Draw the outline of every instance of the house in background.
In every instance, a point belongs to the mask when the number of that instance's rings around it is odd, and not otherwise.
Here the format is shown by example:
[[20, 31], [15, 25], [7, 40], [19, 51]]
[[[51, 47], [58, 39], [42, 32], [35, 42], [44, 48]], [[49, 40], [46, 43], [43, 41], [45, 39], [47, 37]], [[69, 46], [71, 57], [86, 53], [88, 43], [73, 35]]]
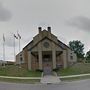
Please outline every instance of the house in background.
[[76, 62], [77, 62], [77, 57], [75, 53], [65, 44], [59, 40], [58, 39], [55, 35], [51, 33], [51, 27], [47, 27], [47, 30], [43, 29], [45, 30], [42, 30], [42, 27], [38, 27], [38, 32], [39, 32], [34, 38], [33, 36], [33, 40], [25, 46], [21, 52], [16, 55], [16, 64], [18, 64], [25, 68], [29, 69], [30, 70], [38, 70], [36, 69], [42, 70], [48, 67], [51, 69], [62, 68], [60, 67], [65, 68], [66, 68], [72, 65]]
[[0, 61], [0, 66], [3, 66], [4, 64], [7, 65], [14, 65], [16, 63], [12, 60], [7, 61], [1, 60]]

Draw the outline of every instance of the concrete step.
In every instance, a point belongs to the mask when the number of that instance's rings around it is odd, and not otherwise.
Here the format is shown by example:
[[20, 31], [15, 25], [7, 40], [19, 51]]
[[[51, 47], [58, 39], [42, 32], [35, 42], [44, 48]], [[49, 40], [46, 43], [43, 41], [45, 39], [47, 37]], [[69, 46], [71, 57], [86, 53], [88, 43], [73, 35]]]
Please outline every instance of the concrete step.
[[41, 79], [41, 83], [44, 84], [58, 84], [62, 81], [56, 76], [48, 75], [46, 75]]

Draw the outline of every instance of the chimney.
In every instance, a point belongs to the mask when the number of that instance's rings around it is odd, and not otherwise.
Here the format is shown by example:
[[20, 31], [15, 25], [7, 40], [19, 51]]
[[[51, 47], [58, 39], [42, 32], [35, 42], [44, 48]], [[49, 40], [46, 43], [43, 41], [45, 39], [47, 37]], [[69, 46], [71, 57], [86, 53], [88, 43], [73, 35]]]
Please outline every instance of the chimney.
[[47, 27], [48, 32], [52, 33], [51, 32], [51, 27]]
[[42, 27], [38, 27], [39, 34], [42, 30]]

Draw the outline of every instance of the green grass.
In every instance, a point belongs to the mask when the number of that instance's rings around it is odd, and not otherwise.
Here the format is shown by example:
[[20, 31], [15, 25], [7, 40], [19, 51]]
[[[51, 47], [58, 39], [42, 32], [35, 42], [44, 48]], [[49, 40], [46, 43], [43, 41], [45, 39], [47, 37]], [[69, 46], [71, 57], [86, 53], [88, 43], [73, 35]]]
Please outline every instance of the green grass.
[[74, 81], [79, 80], [90, 79], [90, 76], [79, 76], [77, 77], [64, 78], [59, 79], [62, 81]]
[[14, 65], [10, 65], [5, 67], [0, 66], [0, 76], [11, 76], [24, 77], [40, 77], [41, 76], [41, 72], [37, 71], [30, 71], [26, 69], [22, 68], [17, 68], [19, 67]]
[[86, 64], [82, 63], [78, 63], [66, 69], [62, 69], [58, 71], [57, 70], [57, 74], [63, 76], [72, 75], [85, 74], [90, 73], [90, 63], [84, 63]]
[[7, 82], [16, 83], [20, 83], [31, 84], [40, 83], [40, 80], [39, 79], [35, 79], [31, 80], [33, 79], [27, 79], [29, 80], [25, 79], [19, 79], [21, 80], [17, 79], [12, 79], [4, 78], [0, 78], [0, 81]]

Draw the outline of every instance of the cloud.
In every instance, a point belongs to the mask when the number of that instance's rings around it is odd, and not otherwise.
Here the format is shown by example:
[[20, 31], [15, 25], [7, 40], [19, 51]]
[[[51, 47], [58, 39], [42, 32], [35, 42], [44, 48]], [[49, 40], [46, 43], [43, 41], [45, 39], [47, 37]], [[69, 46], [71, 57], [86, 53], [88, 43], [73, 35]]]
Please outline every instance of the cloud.
[[6, 21], [10, 20], [12, 16], [11, 12], [7, 9], [3, 7], [2, 3], [0, 3], [0, 21]]
[[51, 26], [46, 22], [42, 22], [38, 24], [38, 26], [45, 27]]
[[76, 16], [78, 17], [71, 18], [71, 19], [67, 21], [67, 24], [70, 26], [75, 27], [82, 30], [86, 31], [90, 31], [90, 18], [82, 16]]

